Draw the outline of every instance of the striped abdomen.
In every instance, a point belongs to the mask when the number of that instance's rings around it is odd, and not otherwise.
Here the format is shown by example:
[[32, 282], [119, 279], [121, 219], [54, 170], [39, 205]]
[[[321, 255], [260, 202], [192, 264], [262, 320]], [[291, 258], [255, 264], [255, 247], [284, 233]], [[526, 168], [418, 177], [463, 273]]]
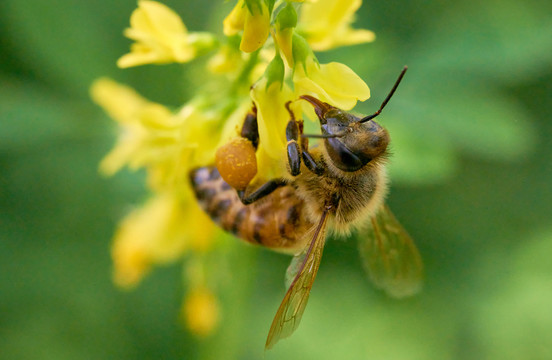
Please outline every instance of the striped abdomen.
[[291, 186], [286, 186], [279, 188], [269, 195], [247, 206], [240, 201], [235, 190], [224, 181], [214, 166], [195, 169], [190, 174], [191, 183], [199, 204], [216, 223], [225, 230], [232, 233], [248, 242], [276, 249], [293, 252], [303, 249], [306, 240], [303, 235], [313, 226], [304, 216], [304, 203], [295, 194], [295, 189]]

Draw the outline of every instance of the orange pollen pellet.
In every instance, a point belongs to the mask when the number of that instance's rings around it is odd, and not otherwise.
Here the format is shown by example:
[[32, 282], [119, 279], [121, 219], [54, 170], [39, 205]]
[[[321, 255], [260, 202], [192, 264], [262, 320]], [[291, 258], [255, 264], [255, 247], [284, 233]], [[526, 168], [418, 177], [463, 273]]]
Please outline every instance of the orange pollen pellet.
[[250, 141], [244, 138], [235, 138], [226, 144], [218, 148], [215, 155], [215, 164], [222, 178], [232, 187], [239, 190], [245, 189], [257, 172], [257, 163], [255, 153], [255, 149]]

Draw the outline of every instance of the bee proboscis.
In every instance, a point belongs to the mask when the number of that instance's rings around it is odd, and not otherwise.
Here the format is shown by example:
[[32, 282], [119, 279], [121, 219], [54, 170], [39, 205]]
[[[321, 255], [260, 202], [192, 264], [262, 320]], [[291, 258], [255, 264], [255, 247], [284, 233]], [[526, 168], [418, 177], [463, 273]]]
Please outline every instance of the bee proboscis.
[[[226, 170], [212, 166], [196, 169], [190, 173], [191, 182], [200, 205], [222, 228], [249, 242], [295, 255], [288, 270], [289, 287], [272, 323], [265, 346], [268, 350], [279, 340], [292, 334], [299, 324], [319, 267], [328, 227], [339, 234], [349, 234], [351, 230], [358, 229], [359, 250], [369, 275], [374, 284], [392, 296], [401, 297], [414, 294], [421, 288], [422, 261], [413, 241], [383, 202], [388, 188], [385, 170], [389, 133], [372, 119], [380, 114], [397, 88], [406, 71], [405, 67], [378, 111], [371, 115], [361, 118], [308, 95], [299, 97], [312, 105], [320, 121], [321, 134], [303, 134], [302, 120], [296, 120], [287, 103], [290, 118], [286, 131], [289, 176], [273, 179], [261, 185], [254, 183], [242, 189], [234, 189], [222, 178], [229, 177]], [[255, 107], [245, 119], [241, 134], [255, 150], [259, 141]], [[308, 138], [321, 138], [324, 146], [308, 149]]]

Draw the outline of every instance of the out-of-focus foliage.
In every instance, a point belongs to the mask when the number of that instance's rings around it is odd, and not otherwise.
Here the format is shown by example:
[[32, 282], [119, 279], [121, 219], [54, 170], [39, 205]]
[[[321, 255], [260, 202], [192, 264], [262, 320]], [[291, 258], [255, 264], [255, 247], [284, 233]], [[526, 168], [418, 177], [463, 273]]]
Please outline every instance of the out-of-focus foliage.
[[[357, 25], [375, 31], [376, 42], [330, 53], [327, 58], [348, 63], [371, 86], [372, 98], [355, 109], [362, 114], [376, 110], [404, 63], [410, 66], [406, 78], [380, 119], [389, 128], [393, 142], [391, 207], [418, 243], [426, 265], [427, 280], [424, 291], [414, 299], [393, 301], [371, 288], [362, 271], [354, 240], [329, 242], [303, 323], [294, 336], [266, 354], [266, 358], [360, 359], [550, 359], [552, 355], [552, 317], [551, 221], [552, 95], [552, 4], [540, 1], [462, 1], [451, 3], [414, 1], [401, 3], [365, 1], [358, 15]], [[92, 2], [3, 0], [0, 4], [0, 353], [2, 359], [149, 358], [260, 359], [266, 333], [281, 297], [287, 257], [240, 244], [219, 249], [228, 252], [227, 289], [222, 289], [223, 326], [212, 339], [196, 340], [178, 323], [182, 290], [178, 286], [182, 269], [176, 265], [155, 271], [132, 293], [119, 292], [110, 282], [109, 242], [116, 222], [144, 192], [142, 174], [123, 173], [108, 181], [99, 177], [96, 166], [112, 145], [114, 127], [88, 99], [88, 85], [103, 74], [130, 84], [152, 100], [175, 105], [183, 102], [201, 80], [192, 75], [197, 64], [118, 70], [114, 61], [128, 50], [129, 42], [121, 36], [136, 2], [99, 0]], [[219, 23], [233, 3], [173, 0], [164, 2], [180, 13], [189, 29], [220, 31]]]

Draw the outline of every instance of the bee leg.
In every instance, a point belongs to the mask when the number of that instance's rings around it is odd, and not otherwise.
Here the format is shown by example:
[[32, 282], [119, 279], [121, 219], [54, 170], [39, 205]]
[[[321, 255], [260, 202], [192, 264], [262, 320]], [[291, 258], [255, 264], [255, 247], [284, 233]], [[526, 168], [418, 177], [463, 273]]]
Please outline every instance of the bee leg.
[[308, 169], [313, 173], [317, 175], [322, 175], [325, 171], [325, 167], [316, 161], [309, 152], [308, 149], [308, 138], [306, 137], [302, 137], [301, 143], [302, 147], [302, 155], [303, 161]]
[[239, 197], [243, 204], [248, 205], [270, 194], [278, 188], [287, 184], [286, 180], [282, 179], [272, 179], [261, 186], [251, 193], [246, 195], [244, 190], [238, 190], [237, 192]]
[[307, 168], [312, 172], [317, 175], [321, 175], [325, 172], [325, 168], [321, 164], [317, 163], [315, 159], [312, 156], [307, 150], [303, 149], [302, 154], [303, 160]]
[[254, 104], [251, 110], [246, 116], [242, 128], [240, 135], [244, 138], [249, 139], [256, 150], [259, 143], [259, 138], [257, 118], [257, 110]]
[[297, 122], [293, 113], [290, 108], [291, 101], [288, 101], [285, 105], [287, 110], [290, 115], [290, 119], [288, 123], [286, 128], [287, 150], [289, 169], [289, 171], [292, 176], [296, 176], [300, 174], [301, 160], [301, 151], [298, 143], [299, 135], [302, 131], [302, 123]]
[[290, 173], [292, 176], [296, 176], [300, 174], [301, 160], [301, 152], [297, 141], [299, 136], [299, 128], [297, 122], [292, 118], [288, 123], [286, 128], [287, 148], [288, 161], [289, 165]]

